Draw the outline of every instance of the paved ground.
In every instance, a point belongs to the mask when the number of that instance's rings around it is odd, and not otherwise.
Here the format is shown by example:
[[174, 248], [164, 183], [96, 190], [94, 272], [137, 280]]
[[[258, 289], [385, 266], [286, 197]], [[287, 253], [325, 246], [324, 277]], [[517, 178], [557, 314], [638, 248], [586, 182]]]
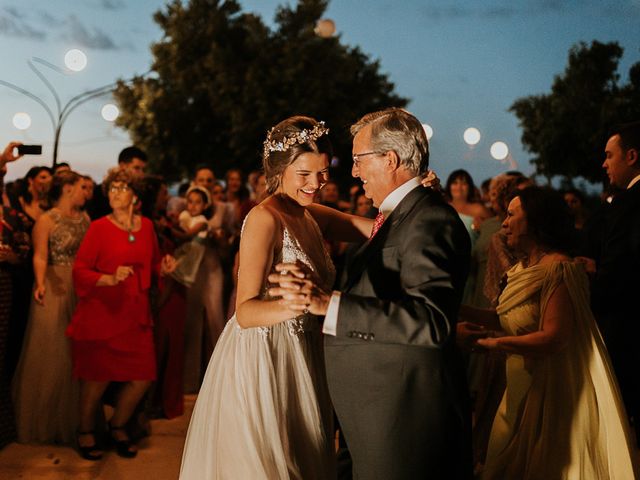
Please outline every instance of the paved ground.
[[195, 395], [185, 397], [185, 416], [170, 420], [152, 420], [152, 435], [139, 444], [140, 451], [135, 459], [125, 459], [120, 457], [113, 451], [107, 451], [102, 461], [93, 462], [82, 459], [74, 449], [67, 447], [22, 445], [14, 443], [0, 450], [0, 480], [68, 480], [176, 480], [178, 476], [184, 439], [195, 399]]

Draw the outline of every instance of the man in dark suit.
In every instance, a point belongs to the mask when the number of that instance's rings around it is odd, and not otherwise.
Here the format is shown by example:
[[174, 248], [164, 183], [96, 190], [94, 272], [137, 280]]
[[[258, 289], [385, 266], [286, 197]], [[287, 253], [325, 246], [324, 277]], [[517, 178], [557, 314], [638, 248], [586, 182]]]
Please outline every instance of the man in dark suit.
[[[333, 403], [352, 458], [354, 478], [361, 480], [376, 479], [463, 479], [472, 478], [469, 409], [464, 371], [455, 346], [456, 320], [469, 265], [470, 239], [455, 210], [446, 203], [438, 192], [420, 186], [420, 177], [428, 168], [428, 142], [421, 123], [412, 115], [400, 108], [367, 114], [353, 126], [353, 176], [361, 179], [365, 193], [379, 210], [371, 237], [356, 254], [343, 277], [340, 292], [318, 292], [315, 288], [308, 289], [315, 298], [308, 308], [313, 314], [326, 315], [324, 324], [327, 377]], [[350, 478], [351, 471], [345, 473], [340, 478]]]
[[637, 299], [640, 262], [640, 121], [613, 128], [605, 149], [605, 160], [603, 164], [612, 186], [622, 190], [614, 196], [604, 227], [603, 243], [592, 287], [592, 306], [609, 352], [621, 389], [627, 411], [635, 425], [636, 435], [640, 440], [640, 374], [638, 370], [640, 363], [640, 310]]
[[[147, 156], [144, 151], [134, 146], [125, 147], [119, 154], [118, 159], [118, 168], [129, 171], [135, 178], [143, 178], [145, 172], [145, 168], [147, 160]], [[112, 211], [109, 205], [107, 192], [103, 191], [102, 184], [95, 186], [93, 197], [90, 202], [87, 203], [86, 208], [88, 215], [94, 220], [106, 215]]]

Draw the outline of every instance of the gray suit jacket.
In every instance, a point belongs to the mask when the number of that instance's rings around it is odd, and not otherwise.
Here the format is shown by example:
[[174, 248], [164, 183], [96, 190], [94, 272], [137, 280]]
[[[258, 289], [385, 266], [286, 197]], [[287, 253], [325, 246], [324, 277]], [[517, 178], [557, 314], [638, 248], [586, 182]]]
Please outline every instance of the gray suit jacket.
[[470, 238], [456, 212], [435, 192], [418, 186], [407, 195], [390, 215], [374, 238], [363, 245], [348, 268], [343, 283], [337, 323], [337, 335], [325, 337], [325, 353], [329, 385], [336, 412], [353, 460], [353, 476], [359, 479], [448, 479], [471, 478], [470, 418], [464, 370], [455, 347], [455, 324], [469, 266]]

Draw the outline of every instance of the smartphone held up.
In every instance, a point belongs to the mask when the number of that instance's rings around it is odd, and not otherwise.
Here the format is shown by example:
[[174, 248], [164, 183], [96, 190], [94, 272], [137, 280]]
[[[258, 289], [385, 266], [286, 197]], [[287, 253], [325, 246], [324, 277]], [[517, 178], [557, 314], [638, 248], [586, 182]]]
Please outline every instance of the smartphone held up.
[[22, 144], [24, 145], [19, 145], [17, 148], [18, 155], [41, 155], [42, 153], [42, 145], [26, 145]]

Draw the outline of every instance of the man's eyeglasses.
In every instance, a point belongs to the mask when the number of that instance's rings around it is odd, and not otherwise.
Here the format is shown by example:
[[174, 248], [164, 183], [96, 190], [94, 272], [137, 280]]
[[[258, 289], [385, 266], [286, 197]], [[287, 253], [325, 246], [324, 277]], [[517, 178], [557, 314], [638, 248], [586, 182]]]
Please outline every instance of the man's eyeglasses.
[[363, 153], [357, 154], [353, 154], [352, 157], [354, 165], [354, 166], [359, 167], [360, 162], [361, 162], [360, 158], [365, 156], [376, 155], [380, 155], [384, 153], [385, 152], [376, 151], [372, 151], [370, 152]]
[[129, 185], [123, 184], [125, 185], [112, 185], [109, 190], [112, 193], [125, 193], [129, 191], [130, 189]]

